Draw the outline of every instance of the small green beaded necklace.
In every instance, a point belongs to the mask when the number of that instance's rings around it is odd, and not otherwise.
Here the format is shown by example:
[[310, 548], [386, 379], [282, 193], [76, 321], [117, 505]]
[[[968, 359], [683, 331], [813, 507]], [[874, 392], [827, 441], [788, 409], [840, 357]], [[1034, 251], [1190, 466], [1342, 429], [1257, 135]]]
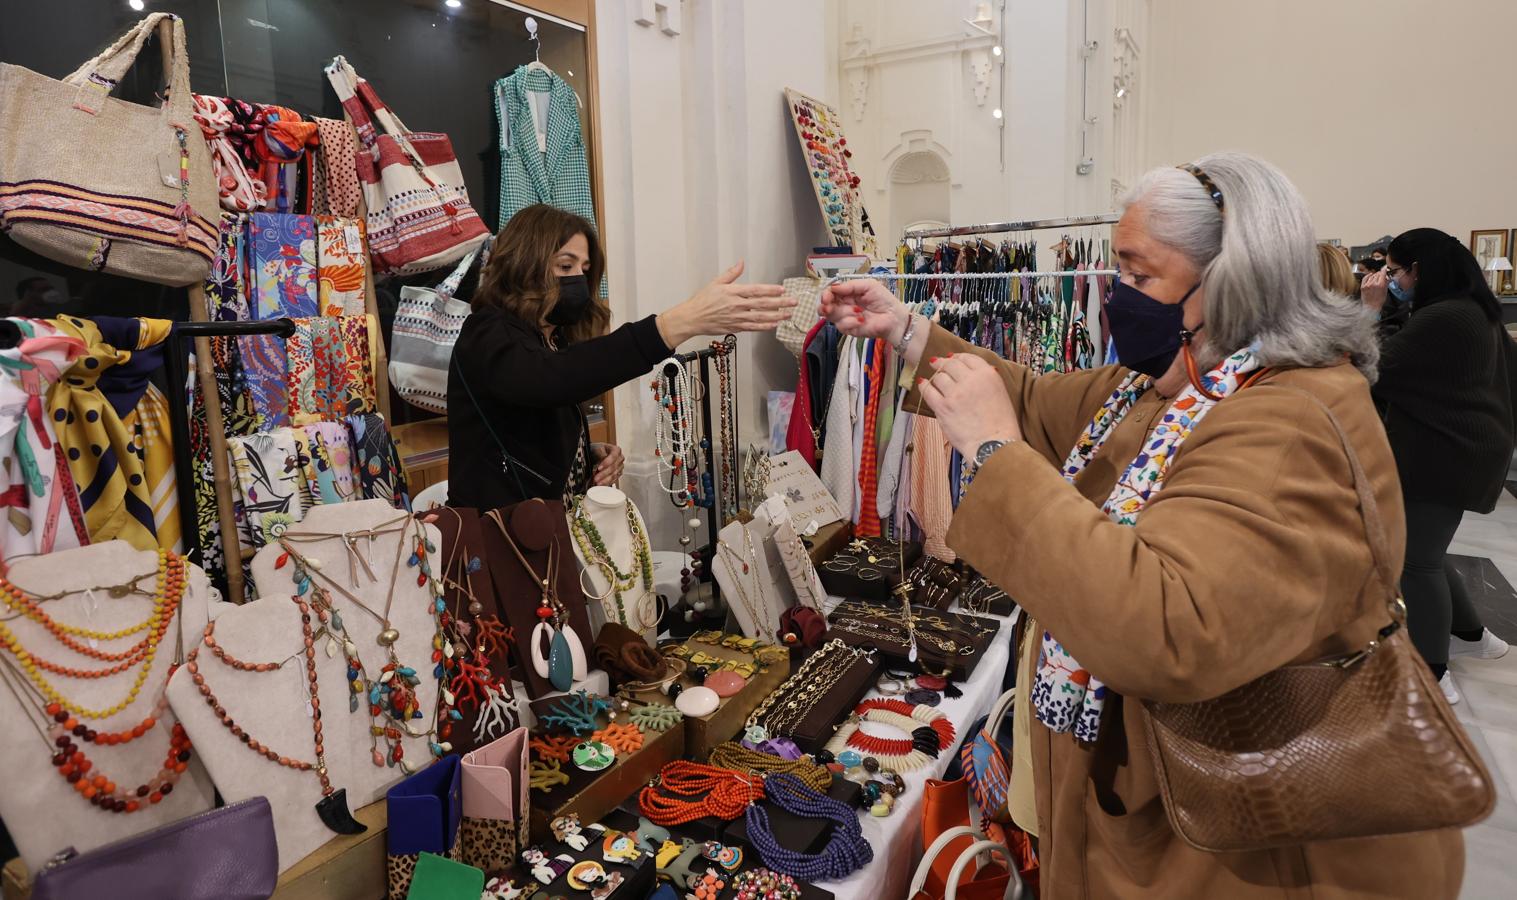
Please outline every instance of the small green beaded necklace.
[[650, 544], [629, 498], [625, 504], [625, 514], [633, 541], [635, 569], [632, 573], [623, 573], [612, 558], [599, 531], [584, 509], [584, 497], [575, 500], [574, 514], [571, 520], [571, 532], [585, 560], [596, 566], [611, 584], [619, 623], [625, 626], [629, 625], [622, 592], [634, 588], [640, 571], [644, 590], [653, 591], [653, 570]]

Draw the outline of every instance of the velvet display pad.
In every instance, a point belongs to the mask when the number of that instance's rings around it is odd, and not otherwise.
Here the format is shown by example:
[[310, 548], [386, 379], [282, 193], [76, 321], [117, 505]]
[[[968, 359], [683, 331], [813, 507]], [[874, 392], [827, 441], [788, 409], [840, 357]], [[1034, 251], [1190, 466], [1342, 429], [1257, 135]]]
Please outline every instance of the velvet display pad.
[[[722, 842], [741, 845], [743, 852], [743, 862], [735, 874], [754, 869], [765, 868], [764, 863], [752, 845], [735, 837]], [[637, 825], [638, 815], [634, 812], [629, 813], [623, 808], [608, 815], [601, 823], [610, 827], [625, 831], [635, 829]], [[702, 841], [712, 838], [693, 830], [687, 824], [668, 828], [672, 841], [679, 842], [683, 839]], [[804, 883], [799, 883], [801, 900], [833, 900], [833, 893], [817, 886]], [[733, 900], [737, 894], [729, 888], [718, 895], [717, 900]], [[777, 811], [771, 807], [771, 824], [777, 831], [781, 826]], [[855, 797], [860, 786], [845, 781], [841, 782], [855, 789]], [[781, 839], [782, 846], [791, 847], [791, 843]], [[732, 878], [727, 876], [726, 881], [730, 884]], [[840, 796], [846, 802], [853, 802]]]
[[836, 726], [844, 720], [868, 691], [875, 685], [881, 663], [877, 655], [873, 660], [868, 656], [861, 656], [855, 660], [839, 679], [835, 686], [824, 695], [789, 736], [806, 752], [810, 753], [822, 749], [835, 732]]
[[529, 643], [539, 620], [535, 614], [541, 598], [540, 584], [516, 556], [499, 526], [503, 524], [535, 573], [546, 573], [550, 546], [555, 548], [556, 570], [553, 582], [558, 598], [570, 612], [570, 624], [588, 655], [594, 643], [569, 527], [561, 501], [529, 500], [480, 515], [485, 564], [491, 568], [491, 580], [497, 608], [516, 635], [515, 673], [533, 698], [554, 692], [547, 679], [537, 674], [532, 664]]
[[[441, 535], [440, 552], [434, 559], [439, 565], [437, 573], [445, 585], [444, 599], [450, 613], [455, 619], [466, 622], [473, 618], [468, 612], [472, 594], [483, 606], [482, 617], [497, 616], [502, 623], [509, 623], [497, 597], [492, 577], [493, 565], [486, 564], [482, 525], [479, 511], [471, 508], [452, 508], [444, 507], [421, 517], [437, 527]], [[473, 704], [458, 710], [464, 718], [454, 726], [449, 739], [458, 754], [466, 753], [479, 745], [473, 732], [481, 706]], [[512, 676], [510, 661], [504, 654], [490, 656], [490, 671], [498, 677], [509, 681]], [[471, 560], [479, 559], [479, 566], [471, 568]]]
[[[967, 640], [974, 652], [970, 654], [956, 653], [951, 655], [919, 637], [917, 641], [918, 659], [914, 664], [909, 658], [909, 642], [905, 636], [895, 639], [885, 639], [873, 633], [866, 635], [850, 631], [840, 619], [829, 626], [828, 639], [836, 638], [851, 646], [876, 647], [885, 664], [895, 668], [920, 667], [923, 671], [940, 672], [946, 668], [953, 679], [964, 680], [970, 677], [987, 648], [998, 632], [1001, 623], [996, 619], [942, 611], [932, 608], [913, 605], [912, 610], [915, 616], [937, 616], [954, 623], [955, 633], [950, 639], [962, 644]], [[880, 607], [882, 615], [899, 616], [900, 606], [892, 604]], [[989, 631], [979, 636], [968, 628], [971, 624]]]
[[890, 598], [892, 590], [901, 583], [903, 570], [907, 575], [922, 557], [922, 544], [914, 542], [901, 543], [881, 538], [863, 538], [846, 543], [832, 556], [817, 566], [818, 574], [829, 595], [860, 598], [883, 602]]

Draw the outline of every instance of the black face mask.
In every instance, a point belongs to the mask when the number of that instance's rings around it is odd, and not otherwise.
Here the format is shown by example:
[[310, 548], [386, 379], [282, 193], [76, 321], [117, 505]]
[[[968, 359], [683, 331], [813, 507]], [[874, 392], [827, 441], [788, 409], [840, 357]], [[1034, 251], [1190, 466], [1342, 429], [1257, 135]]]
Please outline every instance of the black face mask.
[[1119, 280], [1106, 305], [1107, 318], [1120, 364], [1137, 372], [1157, 378], [1166, 373], [1180, 350], [1185, 329], [1183, 303], [1200, 287], [1199, 283], [1188, 291], [1179, 303], [1166, 304]]
[[1385, 260], [1381, 259], [1370, 258], [1362, 261], [1361, 265], [1367, 272], [1377, 272], [1384, 268], [1386, 264]]
[[592, 300], [587, 280], [584, 274], [558, 277], [558, 301], [545, 319], [549, 324], [560, 327], [570, 327], [582, 321], [590, 310]]

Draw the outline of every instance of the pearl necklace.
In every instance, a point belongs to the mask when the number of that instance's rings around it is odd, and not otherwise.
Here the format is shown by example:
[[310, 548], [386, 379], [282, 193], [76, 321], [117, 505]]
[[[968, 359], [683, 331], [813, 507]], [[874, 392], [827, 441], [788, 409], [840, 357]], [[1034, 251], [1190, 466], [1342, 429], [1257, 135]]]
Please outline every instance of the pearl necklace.
[[663, 489], [672, 496], [676, 508], [684, 509], [694, 505], [696, 499], [690, 489], [690, 479], [694, 472], [696, 443], [693, 438], [693, 422], [690, 404], [693, 397], [693, 388], [690, 374], [684, 363], [673, 356], [659, 364], [651, 384], [657, 409], [655, 425], [655, 457], [670, 474], [669, 483]]

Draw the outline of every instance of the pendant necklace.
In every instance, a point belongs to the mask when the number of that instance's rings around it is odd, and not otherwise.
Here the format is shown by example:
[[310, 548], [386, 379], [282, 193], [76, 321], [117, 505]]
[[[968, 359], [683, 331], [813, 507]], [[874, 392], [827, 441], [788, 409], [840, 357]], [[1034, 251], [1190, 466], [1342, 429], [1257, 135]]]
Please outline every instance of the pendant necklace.
[[[453, 695], [446, 687], [457, 662], [455, 649], [446, 636], [447, 615], [440, 582], [433, 579], [427, 554], [436, 550], [426, 541], [423, 524], [407, 515], [357, 535], [369, 538], [397, 534], [397, 547], [383, 613], [379, 613], [322, 571], [322, 561], [305, 556], [293, 547], [290, 534], [278, 539], [283, 552], [274, 565], [277, 569], [294, 562], [292, 577], [298, 597], [307, 597], [322, 626], [318, 637], [326, 636], [326, 654], [334, 656], [340, 646], [346, 658], [350, 713], [366, 703], [371, 721], [371, 757], [376, 767], [397, 766], [409, 774], [414, 768], [404, 760], [403, 737], [438, 738], [427, 742], [432, 756], [439, 757], [449, 752], [452, 722], [462, 717], [453, 708]], [[426, 719], [416, 689], [421, 683], [420, 669], [402, 662], [394, 649], [401, 636], [389, 618], [408, 540], [406, 521], [415, 522], [414, 544], [407, 565], [418, 569], [417, 586], [429, 586], [428, 601], [434, 623], [432, 676], [439, 682], [433, 728], [423, 728], [415, 722]], [[350, 636], [329, 592], [334, 591], [379, 622], [382, 628], [376, 640], [389, 658], [377, 673], [363, 662], [356, 642]], [[338, 538], [349, 551], [350, 566], [356, 566], [352, 535], [314, 535], [307, 533], [297, 538]], [[383, 736], [388, 751], [382, 752], [377, 744]]]
[[[482, 567], [481, 559], [463, 542], [463, 519], [456, 510], [444, 507], [439, 510], [449, 512], [457, 522], [456, 540], [439, 579], [445, 590], [452, 588], [457, 594], [467, 599], [466, 610], [472, 621], [465, 620], [456, 603], [451, 613], [452, 629], [458, 638], [453, 643], [460, 656], [456, 673], [448, 685], [456, 709], [477, 707], [474, 730], [476, 742], [485, 743], [517, 727], [520, 722], [520, 706], [509, 679], [496, 676], [491, 667], [492, 654], [505, 661], [513, 637], [510, 630], [501, 623], [497, 615], [483, 616], [484, 608], [474, 592], [472, 575]], [[435, 522], [434, 512], [422, 520], [427, 523]]]
[[[529, 643], [529, 653], [534, 671], [557, 691], [566, 691], [589, 675], [583, 644], [570, 625], [569, 611], [557, 596], [556, 585], [560, 548], [555, 534], [547, 546], [545, 572], [540, 575], [534, 570], [510, 533], [498, 511], [491, 511], [489, 515], [513, 553], [540, 591], [539, 603], [535, 611], [538, 622], [534, 628]], [[547, 653], [542, 652], [545, 638], [548, 645]]]
[[[250, 734], [237, 723], [211, 689], [199, 665], [200, 646], [195, 647], [188, 656], [186, 667], [199, 691], [222, 725], [249, 749], [282, 766], [298, 771], [314, 773], [320, 783], [322, 799], [315, 805], [318, 816], [329, 829], [338, 834], [356, 834], [367, 830], [366, 826], [354, 819], [348, 807], [345, 789], [333, 789], [325, 758], [317, 664], [311, 607], [303, 598], [296, 596], [291, 598], [300, 610], [306, 671], [305, 684], [308, 695], [315, 763], [279, 753]], [[286, 662], [252, 663], [241, 660], [226, 652], [215, 640], [213, 619], [205, 626], [202, 642], [216, 660], [231, 668], [245, 672], [265, 673], [282, 669]]]
[[[571, 531], [584, 561], [595, 566], [610, 585], [607, 595], [614, 598], [614, 610], [605, 606], [605, 596], [597, 597], [602, 603], [608, 618], [639, 631], [645, 631], [657, 624], [657, 606], [654, 597], [654, 583], [650, 544], [630, 499], [625, 501], [624, 510], [627, 526], [632, 538], [632, 553], [633, 571], [624, 573], [613, 558], [603, 537], [590, 514], [586, 511], [584, 497], [576, 499], [570, 522]], [[635, 625], [629, 621], [623, 593], [637, 587], [639, 574], [641, 578], [642, 593], [636, 603], [637, 621]]]

